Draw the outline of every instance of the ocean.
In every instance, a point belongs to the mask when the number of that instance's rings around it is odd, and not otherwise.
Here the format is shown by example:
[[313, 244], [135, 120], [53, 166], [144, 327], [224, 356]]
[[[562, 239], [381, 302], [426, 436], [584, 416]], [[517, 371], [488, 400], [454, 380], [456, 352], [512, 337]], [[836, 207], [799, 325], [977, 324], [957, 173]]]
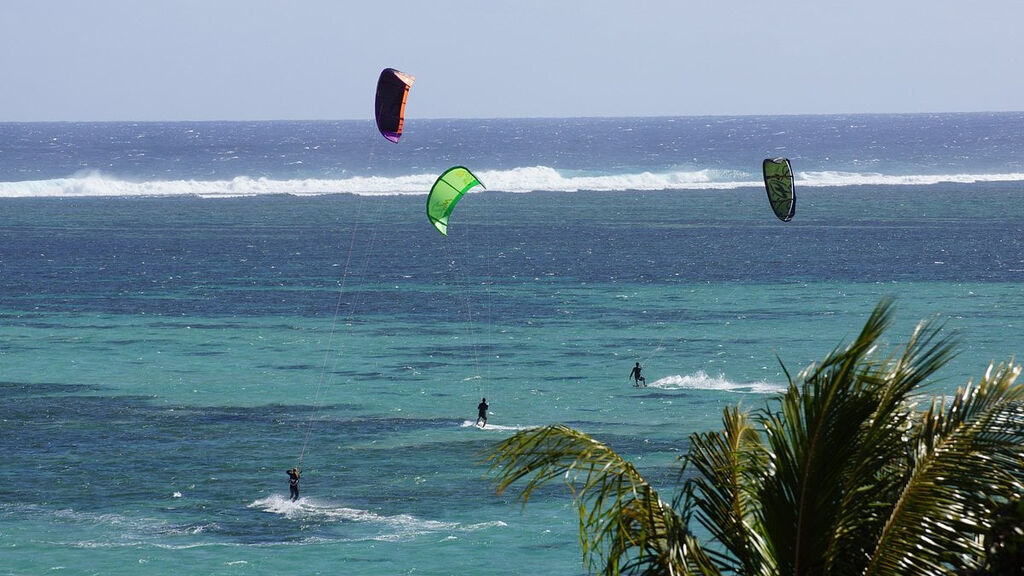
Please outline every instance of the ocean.
[[[185, 567], [198, 574], [583, 574], [575, 508], [560, 484], [538, 491], [524, 509], [515, 490], [497, 495], [482, 458], [498, 441], [529, 427], [562, 422], [590, 434], [633, 461], [666, 500], [675, 495], [677, 466], [691, 433], [716, 429], [726, 406], [763, 407], [798, 371], [854, 338], [880, 299], [894, 297], [896, 316], [887, 343], [898, 347], [922, 318], [937, 318], [959, 342], [958, 352], [926, 392], [940, 396], [982, 376], [989, 363], [1024, 357], [1024, 113], [578, 119], [408, 120], [400, 143], [387, 142], [365, 121], [0, 124], [0, 533], [0, 574], [175, 574]], [[460, 200], [444, 237], [425, 216], [426, 192], [439, 173], [452, 165], [467, 165], [485, 184]], [[763, 158], [788, 156], [796, 173], [797, 209], [792, 222], [780, 222], [770, 210], [760, 173]], [[301, 499], [289, 501], [287, 468], [301, 468]], [[491, 405], [486, 428], [472, 426], [482, 397]], [[636, 389], [627, 375], [640, 361], [649, 386]]]

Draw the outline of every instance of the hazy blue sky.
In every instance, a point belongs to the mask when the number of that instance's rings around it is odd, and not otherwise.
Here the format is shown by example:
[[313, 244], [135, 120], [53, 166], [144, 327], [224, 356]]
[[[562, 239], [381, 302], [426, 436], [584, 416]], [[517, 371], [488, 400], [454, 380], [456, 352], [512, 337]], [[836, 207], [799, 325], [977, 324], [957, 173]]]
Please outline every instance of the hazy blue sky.
[[497, 0], [4, 0], [0, 12], [0, 121], [71, 120], [366, 119], [372, 116], [373, 87], [381, 68], [392, 66], [416, 76], [406, 114], [420, 118], [695, 115], [1024, 110], [1024, 1], [876, 0], [650, 0], [531, 0], [502, 2]]

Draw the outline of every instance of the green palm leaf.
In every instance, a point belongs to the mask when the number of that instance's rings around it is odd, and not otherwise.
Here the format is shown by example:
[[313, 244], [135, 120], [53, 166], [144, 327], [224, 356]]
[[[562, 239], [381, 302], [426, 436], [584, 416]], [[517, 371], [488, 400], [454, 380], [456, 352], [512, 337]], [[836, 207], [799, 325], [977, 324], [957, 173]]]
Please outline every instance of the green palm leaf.
[[969, 385], [959, 389], [947, 406], [938, 400], [924, 413], [916, 430], [911, 474], [879, 539], [866, 574], [957, 574], [962, 567], [979, 568], [984, 552], [979, 539], [991, 528], [993, 512], [1008, 502], [1024, 496], [1024, 387], [1013, 385], [1022, 368], [1011, 364], [989, 369], [976, 388]]
[[760, 436], [745, 413], [734, 407], [729, 407], [723, 413], [723, 432], [697, 433], [690, 436], [691, 447], [683, 465], [695, 468], [697, 475], [688, 481], [685, 489], [686, 503], [695, 508], [697, 520], [727, 550], [729, 554], [713, 554], [726, 570], [744, 574], [771, 574], [775, 568], [765, 548], [765, 542], [761, 535], [763, 531], [758, 524], [756, 494], [750, 487], [762, 484], [766, 466], [766, 457]]
[[528, 478], [520, 498], [525, 504], [536, 488], [555, 478], [564, 478], [579, 506], [581, 543], [586, 564], [592, 568], [600, 567], [603, 574], [635, 573], [640, 574], [712, 574], [713, 563], [704, 555], [696, 541], [689, 534], [682, 519], [639, 474], [634, 467], [605, 445], [582, 433], [560, 424], [519, 432], [503, 442], [490, 454], [491, 472], [497, 476], [499, 493], [520, 479]]
[[767, 439], [768, 467], [757, 497], [764, 535], [769, 542], [765, 549], [781, 574], [859, 573], [887, 516], [887, 503], [895, 499], [905, 476], [905, 453], [903, 438], [909, 426], [910, 413], [906, 403], [909, 395], [952, 356], [952, 341], [937, 336], [940, 329], [927, 322], [920, 324], [901, 356], [876, 361], [879, 340], [891, 322], [891, 302], [885, 299], [875, 310], [856, 339], [847, 348], [834, 350], [822, 363], [806, 369], [779, 400], [779, 409], [762, 411], [759, 419]]

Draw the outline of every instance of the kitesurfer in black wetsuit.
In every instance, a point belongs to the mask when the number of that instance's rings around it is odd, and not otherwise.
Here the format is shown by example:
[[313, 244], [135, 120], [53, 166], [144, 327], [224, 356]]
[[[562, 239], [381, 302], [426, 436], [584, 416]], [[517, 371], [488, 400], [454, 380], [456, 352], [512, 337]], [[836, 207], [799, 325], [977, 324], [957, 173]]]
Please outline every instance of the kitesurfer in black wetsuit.
[[299, 471], [297, 467], [286, 471], [289, 477], [290, 498], [294, 503], [299, 497]]
[[646, 382], [645, 378], [641, 374], [642, 368], [637, 361], [631, 372], [630, 377], [634, 378], [634, 387], [646, 386]]
[[482, 401], [478, 405], [478, 418], [476, 424], [479, 425], [482, 419], [483, 424], [481, 428], [486, 426], [487, 420], [487, 411], [489, 407], [487, 403], [486, 398], [482, 398]]

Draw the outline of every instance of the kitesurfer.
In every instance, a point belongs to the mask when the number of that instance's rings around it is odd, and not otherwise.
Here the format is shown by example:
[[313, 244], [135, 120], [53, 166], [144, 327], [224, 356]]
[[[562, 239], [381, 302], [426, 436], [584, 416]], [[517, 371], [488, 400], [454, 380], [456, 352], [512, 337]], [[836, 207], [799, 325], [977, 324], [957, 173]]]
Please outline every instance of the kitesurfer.
[[296, 467], [286, 471], [289, 477], [290, 498], [294, 503], [299, 497], [299, 481], [300, 477], [298, 468]]
[[645, 378], [641, 374], [642, 368], [637, 361], [630, 374], [630, 377], [634, 378], [634, 387], [646, 387], [646, 382]]
[[486, 426], [487, 420], [487, 413], [489, 406], [486, 400], [486, 398], [482, 398], [482, 401], [478, 405], [478, 417], [475, 425], [480, 425], [482, 419], [483, 424], [480, 427], [482, 428]]

